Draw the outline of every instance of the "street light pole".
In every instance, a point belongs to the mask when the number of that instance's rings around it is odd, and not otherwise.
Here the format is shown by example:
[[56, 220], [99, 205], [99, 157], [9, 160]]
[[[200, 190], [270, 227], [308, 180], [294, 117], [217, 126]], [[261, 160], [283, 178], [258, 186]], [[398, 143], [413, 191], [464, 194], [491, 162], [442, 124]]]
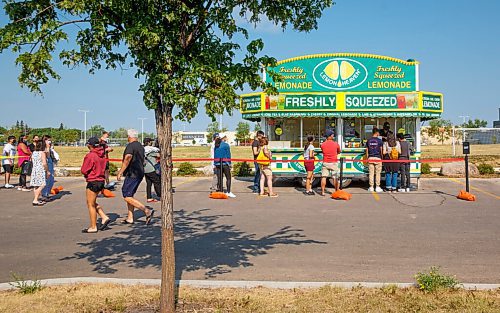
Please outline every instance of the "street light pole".
[[148, 119], [146, 118], [139, 118], [137, 119], [141, 120], [141, 143], [144, 143], [144, 120]]
[[77, 111], [85, 113], [84, 114], [84, 136], [83, 136], [84, 138], [83, 145], [85, 145], [87, 141], [86, 135], [88, 134], [86, 134], [87, 128], [87, 113], [91, 111], [87, 110], [82, 110], [80, 109]]
[[[468, 119], [471, 117], [469, 116], [458, 116], [463, 119], [463, 126], [466, 122], [466, 119]], [[465, 127], [462, 127], [463, 134], [462, 142], [466, 140], [465, 135], [466, 135], [465, 133], [465, 129], [463, 129]]]

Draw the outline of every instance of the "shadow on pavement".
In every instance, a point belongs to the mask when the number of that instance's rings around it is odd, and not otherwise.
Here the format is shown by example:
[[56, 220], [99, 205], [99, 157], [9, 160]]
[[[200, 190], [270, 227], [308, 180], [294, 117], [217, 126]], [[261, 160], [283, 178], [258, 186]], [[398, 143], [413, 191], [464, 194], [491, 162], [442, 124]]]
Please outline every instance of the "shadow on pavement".
[[[182, 210], [176, 212], [175, 240], [176, 258], [176, 279], [181, 279], [182, 273], [191, 271], [204, 270], [206, 278], [212, 278], [222, 274], [231, 272], [233, 268], [254, 266], [250, 258], [267, 254], [268, 251], [280, 245], [326, 244], [327, 242], [313, 240], [306, 237], [301, 229], [295, 229], [290, 226], [283, 227], [275, 232], [261, 237], [239, 230], [233, 225], [222, 224], [218, 220], [231, 215], [210, 215], [209, 208], [190, 212]], [[64, 261], [78, 259], [86, 259], [96, 272], [102, 274], [113, 274], [124, 267], [135, 268], [154, 268], [159, 270], [161, 266], [161, 256], [160, 221], [156, 217], [154, 225], [145, 226], [143, 220], [136, 221], [134, 225], [120, 225], [115, 223], [111, 227], [115, 229], [124, 228], [112, 234], [110, 231], [110, 237], [77, 243], [82, 248], [87, 251], [77, 252], [73, 255], [60, 259]]]

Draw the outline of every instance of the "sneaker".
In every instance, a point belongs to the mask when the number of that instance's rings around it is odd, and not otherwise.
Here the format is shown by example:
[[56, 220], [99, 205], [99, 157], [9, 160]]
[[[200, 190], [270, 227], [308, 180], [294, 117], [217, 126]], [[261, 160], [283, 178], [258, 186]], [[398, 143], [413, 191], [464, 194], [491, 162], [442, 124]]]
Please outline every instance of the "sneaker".
[[231, 192], [225, 194], [230, 198], [236, 198], [236, 195], [235, 195]]
[[374, 192], [374, 188], [373, 187], [369, 187], [368, 190], [370, 192]]
[[397, 190], [399, 191], [397, 192], [405, 192], [405, 189], [401, 188]]
[[375, 192], [379, 193], [384, 191], [379, 187], [376, 187]]
[[17, 187], [18, 192], [19, 191], [22, 191], [23, 188], [21, 187]]
[[32, 190], [28, 188], [23, 187], [25, 188], [22, 188], [22, 191], [29, 192]]
[[255, 189], [251, 192], [254, 193], [260, 193], [260, 191], [256, 189]]
[[15, 186], [10, 184], [5, 184], [4, 188], [9, 189], [15, 188]]
[[385, 189], [386, 192], [391, 192], [392, 191], [392, 187], [386, 187], [386, 191]]
[[410, 188], [406, 188], [406, 192], [410, 192]]

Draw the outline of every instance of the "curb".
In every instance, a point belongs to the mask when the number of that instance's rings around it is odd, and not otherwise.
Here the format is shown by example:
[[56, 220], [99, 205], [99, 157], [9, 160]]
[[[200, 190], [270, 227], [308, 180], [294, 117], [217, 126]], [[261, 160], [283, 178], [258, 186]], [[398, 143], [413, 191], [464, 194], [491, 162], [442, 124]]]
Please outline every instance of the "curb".
[[[319, 288], [327, 286], [350, 289], [355, 287], [374, 288], [381, 288], [389, 285], [401, 288], [415, 287], [415, 283], [393, 283], [371, 282], [297, 282], [275, 281], [228, 281], [206, 280], [177, 280], [176, 285], [182, 287], [209, 288], [254, 288], [261, 287], [275, 289], [296, 289]], [[158, 279], [133, 279], [111, 278], [89, 277], [75, 277], [69, 278], [44, 279], [39, 281], [45, 286], [50, 286], [65, 285], [81, 283], [103, 283], [127, 285], [135, 285], [160, 286], [162, 280]], [[492, 290], [500, 288], [500, 284], [463, 283], [462, 288], [469, 290]], [[16, 289], [10, 283], [0, 283], [0, 291]], [[29, 279], [27, 282], [32, 283]]]

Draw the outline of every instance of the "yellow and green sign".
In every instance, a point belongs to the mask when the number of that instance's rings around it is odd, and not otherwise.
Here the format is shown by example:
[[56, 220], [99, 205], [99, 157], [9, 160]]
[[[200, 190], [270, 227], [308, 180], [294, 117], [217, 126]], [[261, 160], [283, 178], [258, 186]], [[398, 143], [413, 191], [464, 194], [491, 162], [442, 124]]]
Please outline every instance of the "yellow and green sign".
[[267, 68], [268, 72], [272, 71], [281, 75], [282, 81], [274, 82], [270, 75], [266, 75], [266, 81], [273, 84], [281, 92], [303, 92], [314, 91], [318, 92], [339, 91], [364, 91], [368, 92], [399, 91], [416, 91], [416, 62], [408, 61], [382, 56], [366, 54], [324, 54], [299, 57], [278, 62], [277, 66]]

